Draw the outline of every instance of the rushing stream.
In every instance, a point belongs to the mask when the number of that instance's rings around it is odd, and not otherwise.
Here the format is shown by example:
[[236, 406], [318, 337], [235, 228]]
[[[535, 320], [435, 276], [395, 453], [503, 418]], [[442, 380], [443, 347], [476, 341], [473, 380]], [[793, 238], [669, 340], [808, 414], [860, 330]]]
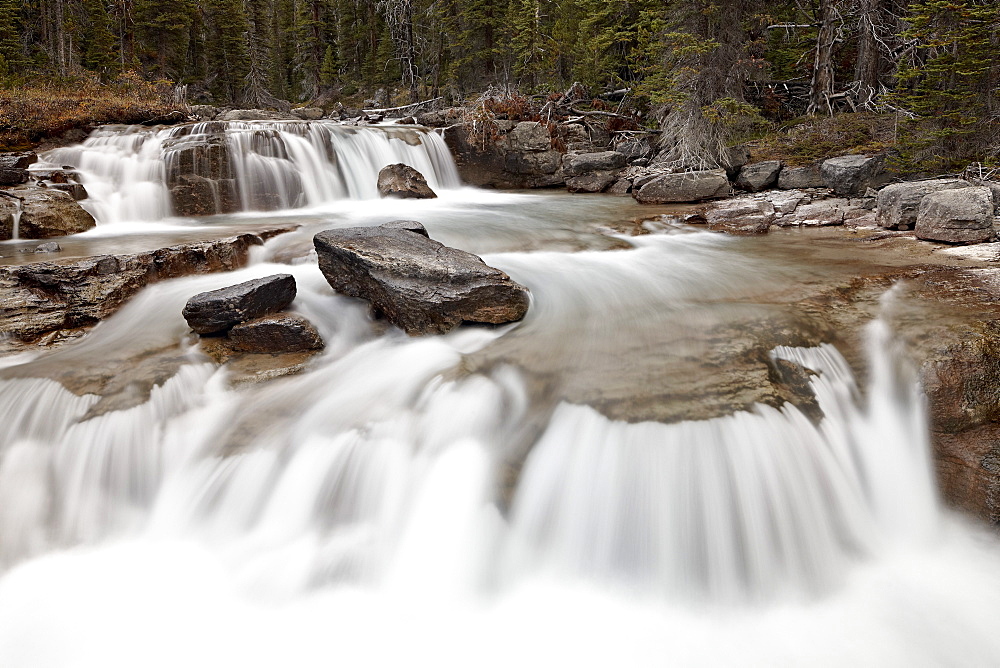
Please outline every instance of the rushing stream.
[[[882, 317], [867, 326], [869, 365], [864, 388], [834, 346], [776, 346], [769, 355], [807, 368], [822, 420], [786, 403], [699, 421], [616, 420], [574, 395], [581, 393], [660, 414], [649, 398], [664, 374], [694, 384], [686, 361], [708, 356], [719, 343], [700, 335], [722, 319], [764, 313], [773, 285], [821, 271], [790, 253], [780, 261], [746, 240], [652, 224], [650, 235], [626, 239], [607, 230], [642, 214], [629, 199], [490, 193], [460, 187], [436, 137], [414, 145], [381, 129], [275, 129], [285, 153], [240, 143], [241, 164], [274, 175], [268, 187], [282, 192], [283, 210], [191, 220], [170, 216], [163, 145], [181, 131], [103, 132], [48, 159], [81, 167], [100, 226], [77, 243], [113, 248], [154, 225], [167, 236], [295, 221], [301, 228], [268, 242], [251, 265], [237, 272], [175, 279], [150, 286], [87, 336], [46, 353], [0, 359], [0, 667], [337, 666], [998, 665], [1000, 650], [993, 616], [1000, 605], [1000, 552], [994, 539], [940, 508], [935, 493], [922, 395]], [[532, 290], [533, 305], [524, 323], [416, 339], [373, 325], [364, 304], [332, 293], [310, 253], [311, 234], [330, 226], [380, 223], [400, 216], [423, 221], [434, 239], [478, 253]], [[280, 272], [293, 273], [299, 286], [294, 308], [315, 323], [328, 345], [301, 373], [261, 383], [234, 383], [235, 372], [207, 361], [179, 313], [192, 294]], [[171, 372], [121, 406], [53, 379], [69, 370], [130, 369], [170, 350]], [[382, 164], [400, 160], [428, 171], [439, 200], [379, 201], [371, 187]], [[250, 124], [234, 124], [234, 142], [244, 142]], [[882, 308], [891, 311], [898, 296], [888, 292]]]

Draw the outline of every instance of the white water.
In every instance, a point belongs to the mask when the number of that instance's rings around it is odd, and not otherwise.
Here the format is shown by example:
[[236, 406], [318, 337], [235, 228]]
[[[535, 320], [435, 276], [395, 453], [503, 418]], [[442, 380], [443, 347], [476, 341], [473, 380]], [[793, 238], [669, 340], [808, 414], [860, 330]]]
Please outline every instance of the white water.
[[[534, 303], [525, 323], [495, 330], [469, 329], [422, 340], [372, 329], [364, 305], [332, 294], [314, 263], [256, 264], [232, 274], [191, 277], [152, 285], [81, 341], [0, 370], [0, 568], [0, 666], [352, 666], [865, 665], [890, 666], [997, 665], [1000, 652], [993, 616], [1000, 602], [1000, 555], [995, 541], [941, 510], [935, 497], [921, 394], [880, 318], [870, 325], [870, 386], [860, 391], [846, 362], [832, 346], [775, 349], [772, 355], [807, 367], [824, 418], [816, 424], [794, 407], [765, 407], [712, 420], [671, 424], [613, 422], [589, 406], [540, 401], [529, 370], [503, 364], [475, 374], [462, 371], [467, 356], [513, 336], [529, 336], [572, 377], [573, 365], [599, 356], [595, 340], [634, 340], [672, 318], [697, 331], [689, 305], [730, 300], [735, 304], [779, 275], [764, 262], [737, 254], [741, 241], [700, 233], [645, 236], [630, 252], [510, 252], [484, 258], [532, 288]], [[329, 345], [305, 373], [260, 385], [229, 387], [227, 373], [199, 356], [179, 311], [194, 293], [277, 272], [294, 273], [300, 290], [294, 306], [316, 324]], [[134, 407], [92, 416], [99, 397], [73, 395], [46, 375], [68, 369], [102, 368], [173, 344], [189, 358], [179, 371]], [[445, 203], [465, 225], [477, 225], [484, 213]], [[430, 234], [476, 239], [449, 219]], [[523, 209], [543, 211], [542, 200], [522, 197]], [[622, 347], [629, 354], [662, 355], [660, 350]], [[506, 491], [511, 466], [521, 469], [511, 492]]]
[[[377, 176], [383, 166], [404, 162], [422, 173], [433, 190], [456, 188], [462, 184], [443, 140], [438, 134], [421, 129], [386, 126], [355, 127], [326, 122], [211, 122], [160, 129], [111, 126], [97, 129], [83, 144], [49, 151], [37, 167], [68, 166], [77, 169], [90, 197], [80, 203], [102, 224], [130, 222], [158, 222], [174, 214], [168, 181], [173, 172], [212, 175], [212, 145], [215, 141], [224, 146], [228, 172], [235, 181], [241, 211], [278, 210], [318, 206], [344, 200], [378, 199]], [[180, 156], [187, 154], [189, 171], [179, 167]]]

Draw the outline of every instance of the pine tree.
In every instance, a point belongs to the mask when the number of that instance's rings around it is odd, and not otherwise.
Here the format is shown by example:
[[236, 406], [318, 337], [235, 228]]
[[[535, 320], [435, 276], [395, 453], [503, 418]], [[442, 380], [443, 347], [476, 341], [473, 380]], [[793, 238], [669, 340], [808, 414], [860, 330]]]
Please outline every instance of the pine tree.
[[19, 38], [19, 26], [21, 21], [20, 8], [18, 0], [0, 0], [0, 79], [16, 72], [23, 66], [24, 58], [21, 42]]
[[249, 28], [242, 0], [203, 0], [206, 33], [205, 52], [208, 69], [211, 77], [210, 88], [220, 101], [235, 103], [242, 103], [244, 82], [249, 70], [249, 60], [246, 48], [246, 36]]
[[149, 67], [149, 71], [155, 76], [163, 79], [180, 80], [189, 68], [187, 64], [188, 50], [191, 28], [195, 21], [196, 7], [194, 0], [172, 0], [168, 4], [158, 0], [135, 0], [133, 11], [141, 60]]

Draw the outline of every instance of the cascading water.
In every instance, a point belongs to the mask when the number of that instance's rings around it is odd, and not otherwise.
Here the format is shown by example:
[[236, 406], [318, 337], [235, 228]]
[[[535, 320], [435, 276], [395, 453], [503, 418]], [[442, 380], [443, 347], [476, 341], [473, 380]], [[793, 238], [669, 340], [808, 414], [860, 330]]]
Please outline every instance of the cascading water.
[[[772, 358], [806, 369], [819, 414], [762, 405], [721, 418], [666, 422], [612, 420], [592, 406], [559, 398], [584, 381], [616, 391], [616, 379], [592, 371], [630, 364], [654, 368], [656, 334], [675, 327], [678, 359], [697, 355], [714, 342], [690, 342], [714, 317], [760, 311], [748, 296], [796, 273], [739, 252], [743, 241], [702, 233], [653, 234], [631, 241], [631, 250], [562, 252], [568, 234], [586, 246], [594, 242], [546, 209], [544, 196], [468, 194], [469, 201], [411, 203], [433, 236], [485, 247], [507, 247], [512, 228], [540, 247], [484, 256], [534, 292], [532, 309], [519, 325], [415, 339], [373, 327], [364, 304], [333, 294], [304, 248], [290, 265], [272, 263], [297, 247], [277, 237], [251, 266], [230, 274], [182, 278], [152, 285], [85, 337], [53, 351], [0, 366], [0, 411], [5, 416], [0, 466], [0, 666], [378, 666], [431, 663], [447, 666], [572, 665], [992, 665], [1000, 660], [991, 614], [1000, 603], [1000, 554], [995, 543], [937, 507], [922, 399], [883, 318], [870, 323], [868, 381], [862, 389], [835, 347], [775, 347]], [[294, 307], [318, 327], [328, 346], [302, 373], [257, 384], [236, 384], [232, 370], [206, 361], [179, 312], [191, 294], [278, 272], [294, 274], [299, 288]], [[146, 397], [139, 382], [127, 383], [122, 406], [65, 377], [66, 371], [138, 363], [172, 350]], [[307, 133], [278, 153], [250, 147], [263, 173], [305, 149]], [[541, 378], [504, 344], [537, 348], [550, 365]], [[120, 140], [134, 157], [170, 130]], [[322, 214], [305, 235], [332, 224], [357, 224]], [[590, 199], [573, 216], [595, 211], [603, 200]]]
[[[162, 129], [111, 126], [97, 129], [82, 145], [53, 150], [43, 156], [45, 165], [68, 166], [77, 169], [90, 197], [82, 203], [99, 223], [158, 221], [172, 215], [282, 210], [323, 205], [346, 199], [370, 199], [379, 197], [376, 184], [381, 167], [402, 162], [422, 172], [432, 189], [459, 187], [460, 179], [441, 136], [420, 128], [388, 126], [355, 127], [326, 122], [274, 122], [208, 122]], [[200, 210], [191, 211], [191, 202], [199, 202]]]

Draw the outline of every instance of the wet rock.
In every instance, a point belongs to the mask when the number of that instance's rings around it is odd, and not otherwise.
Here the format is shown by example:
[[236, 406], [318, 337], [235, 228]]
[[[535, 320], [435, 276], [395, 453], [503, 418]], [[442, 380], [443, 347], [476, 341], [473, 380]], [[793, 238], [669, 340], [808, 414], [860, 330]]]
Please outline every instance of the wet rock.
[[921, 239], [951, 243], [978, 243], [989, 240], [994, 237], [993, 222], [993, 202], [989, 187], [969, 187], [960, 189], [938, 191], [924, 196], [920, 203], [915, 226], [916, 236]]
[[814, 166], [806, 167], [792, 167], [784, 166], [778, 174], [777, 188], [785, 190], [816, 188], [826, 187], [819, 168]]
[[175, 177], [171, 192], [175, 215], [181, 216], [205, 216], [220, 213], [231, 213], [239, 210], [240, 206], [235, 180], [231, 179], [215, 180], [192, 174], [186, 174]]
[[0, 186], [10, 186], [19, 185], [27, 182], [29, 178], [29, 174], [27, 170], [23, 169], [5, 168], [0, 168]]
[[919, 206], [922, 199], [928, 194], [942, 190], [965, 188], [972, 185], [960, 179], [936, 179], [925, 181], [891, 184], [881, 189], [877, 195], [877, 207], [876, 220], [879, 226], [892, 229], [905, 230], [912, 229], [916, 223]]
[[296, 117], [302, 120], [319, 120], [323, 118], [324, 112], [322, 108], [316, 107], [303, 107], [292, 109], [291, 114]]
[[626, 156], [616, 150], [591, 153], [569, 153], [563, 156], [562, 161], [563, 172], [567, 177], [580, 176], [597, 171], [609, 171], [624, 168], [627, 163]]
[[528, 310], [529, 296], [527, 289], [511, 280], [504, 272], [486, 265], [479, 257], [402, 229], [387, 227], [360, 227], [323, 231], [314, 237], [320, 268], [330, 285], [338, 292], [367, 300], [391, 322], [411, 335], [447, 332], [463, 322], [500, 324], [520, 320]]
[[767, 233], [772, 222], [775, 218], [775, 211], [773, 205], [766, 200], [743, 198], [738, 198], [714, 203], [706, 208], [701, 212], [710, 229], [740, 236], [763, 234]]
[[833, 190], [838, 195], [851, 195], [863, 193], [868, 188], [876, 184], [878, 178], [882, 172], [882, 158], [862, 155], [850, 155], [826, 159], [820, 167], [820, 172], [825, 185]]
[[742, 189], [751, 192], [757, 192], [772, 187], [776, 184], [782, 165], [780, 161], [766, 161], [744, 166], [740, 171], [736, 180], [736, 185]]
[[95, 256], [80, 260], [61, 258], [51, 261], [17, 265], [0, 266], [0, 319], [4, 324], [4, 332], [19, 340], [32, 341], [50, 332], [91, 326], [110, 315], [142, 288], [157, 281], [188, 275], [233, 270], [246, 264], [251, 246], [263, 244], [263, 238], [294, 228], [286, 227], [253, 234], [247, 234], [210, 241], [178, 245], [140, 253]]
[[34, 251], [36, 253], [46, 253], [59, 252], [62, 250], [60, 245], [55, 242], [48, 242], [37, 245]]
[[572, 193], [601, 193], [617, 180], [617, 172], [597, 171], [585, 175], [571, 177], [566, 179], [566, 186], [568, 191]]
[[296, 293], [296, 286], [294, 277], [288, 274], [279, 274], [252, 280], [217, 290], [198, 294], [189, 299], [182, 313], [191, 329], [200, 334], [211, 334], [225, 331], [240, 323], [268, 314], [284, 310], [293, 300]]
[[394, 197], [408, 199], [419, 199], [436, 198], [436, 195], [428, 185], [423, 175], [415, 169], [402, 163], [397, 163], [383, 168], [380, 172], [378, 178], [378, 191], [382, 197]]
[[417, 123], [416, 118], [412, 116], [406, 116], [408, 117], [401, 118], [395, 121], [396, 124], [407, 125], [413, 125]]
[[68, 193], [75, 201], [80, 201], [88, 198], [88, 194], [85, 187], [82, 184], [73, 182], [74, 183], [61, 183], [47, 184], [46, 187]]
[[318, 331], [308, 320], [297, 314], [281, 313], [257, 318], [233, 326], [228, 335], [230, 344], [236, 351], [255, 353], [273, 353], [298, 352], [322, 349], [325, 345]]
[[22, 170], [26, 169], [32, 164], [36, 163], [38, 159], [37, 154], [31, 151], [24, 152], [6, 152], [0, 153], [0, 169], [13, 169]]
[[641, 203], [693, 202], [729, 196], [731, 188], [724, 169], [660, 175], [632, 192], [634, 198]]
[[605, 191], [611, 194], [621, 196], [628, 195], [633, 190], [633, 185], [631, 181], [627, 179], [618, 179]]
[[[79, 205], [70, 194], [53, 189], [36, 187], [23, 187], [6, 191], [6, 196], [0, 196], [0, 218], [10, 218], [12, 223], [13, 217], [19, 206], [21, 211], [18, 229], [18, 237], [28, 239], [40, 239], [64, 236], [83, 232], [96, 226], [93, 217]], [[0, 225], [6, 229], [8, 225]], [[11, 238], [9, 233], [5, 238]]]

